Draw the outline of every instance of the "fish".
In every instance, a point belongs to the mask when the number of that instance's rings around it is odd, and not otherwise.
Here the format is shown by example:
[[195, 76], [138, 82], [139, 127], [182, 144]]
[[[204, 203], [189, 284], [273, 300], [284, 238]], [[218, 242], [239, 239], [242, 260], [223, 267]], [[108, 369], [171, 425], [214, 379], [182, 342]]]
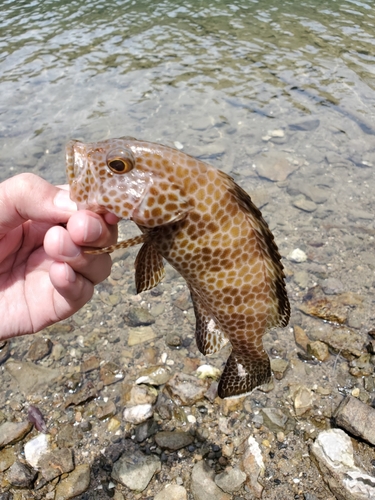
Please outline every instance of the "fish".
[[141, 231], [138, 236], [102, 249], [87, 250], [92, 253], [112, 252], [116, 249], [143, 244], [135, 260], [135, 280], [137, 293], [153, 289], [165, 276], [164, 259], [184, 278], [190, 291], [196, 319], [195, 338], [198, 349], [204, 356], [219, 352], [229, 341], [231, 350], [218, 383], [219, 398], [232, 398], [247, 395], [256, 388], [269, 382], [272, 374], [269, 357], [263, 346], [263, 335], [273, 327], [285, 327], [289, 322], [290, 310], [281, 258], [272, 233], [258, 208], [253, 204], [249, 195], [227, 174], [179, 150], [155, 143], [135, 139], [130, 136], [90, 143], [73, 140], [68, 143], [66, 149], [67, 174], [71, 198], [79, 207], [101, 213], [110, 212], [120, 218], [133, 221]]

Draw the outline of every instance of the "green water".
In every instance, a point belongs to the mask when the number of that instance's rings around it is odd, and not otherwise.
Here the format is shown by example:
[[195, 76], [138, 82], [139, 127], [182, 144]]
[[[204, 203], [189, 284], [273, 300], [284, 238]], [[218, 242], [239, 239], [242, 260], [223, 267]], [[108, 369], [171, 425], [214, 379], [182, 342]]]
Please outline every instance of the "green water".
[[269, 129], [282, 128], [304, 119], [319, 119], [319, 129], [314, 132], [316, 143], [309, 134], [310, 151], [340, 148], [340, 140], [355, 140], [360, 153], [368, 150], [367, 139], [374, 145], [375, 73], [375, 7], [368, 1], [287, 1], [266, 1], [201, 1], [190, 2], [172, 1], [105, 1], [49, 1], [39, 2], [1, 1], [0, 38], [0, 128], [1, 178], [26, 170], [40, 173], [52, 181], [64, 181], [64, 144], [72, 137], [91, 140], [127, 134], [171, 144], [178, 139], [189, 152], [206, 157], [228, 171], [235, 169], [237, 152], [247, 145], [261, 144], [261, 137]]

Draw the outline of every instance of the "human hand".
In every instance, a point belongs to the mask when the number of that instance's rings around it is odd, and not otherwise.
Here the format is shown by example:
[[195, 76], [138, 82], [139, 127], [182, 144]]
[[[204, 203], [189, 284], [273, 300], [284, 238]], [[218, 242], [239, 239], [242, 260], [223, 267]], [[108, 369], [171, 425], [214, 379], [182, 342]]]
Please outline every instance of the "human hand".
[[[92, 297], [94, 286], [109, 275], [111, 267], [111, 259], [108, 254], [92, 255], [84, 253], [83, 247], [104, 247], [115, 243], [117, 239], [117, 219], [111, 214], [100, 215], [87, 211], [77, 211], [76, 205], [71, 201], [67, 190], [57, 188], [34, 174], [20, 174], [0, 183], [0, 340], [12, 337], [36, 332], [75, 313]], [[61, 224], [66, 224], [66, 230]]]

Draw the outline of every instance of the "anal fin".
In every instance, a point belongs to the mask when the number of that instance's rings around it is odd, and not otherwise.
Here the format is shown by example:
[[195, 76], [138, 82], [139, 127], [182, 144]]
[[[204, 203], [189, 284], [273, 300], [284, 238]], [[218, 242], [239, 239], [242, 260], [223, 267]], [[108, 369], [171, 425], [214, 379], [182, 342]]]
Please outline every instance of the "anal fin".
[[151, 289], [157, 285], [162, 280], [165, 275], [165, 271], [162, 256], [157, 251], [150, 241], [146, 241], [141, 248], [135, 260], [135, 281], [137, 293]]
[[271, 370], [269, 357], [265, 351], [263, 357], [253, 359], [248, 356], [232, 352], [227, 361], [219, 382], [218, 389], [218, 394], [220, 398], [227, 398], [243, 396], [248, 394], [258, 387], [270, 381], [271, 377]]
[[195, 334], [197, 346], [200, 352], [205, 355], [213, 354], [219, 351], [227, 344], [228, 340], [217, 326], [211, 314], [206, 309], [202, 303], [198, 294], [189, 286], [196, 318], [196, 327]]
[[147, 234], [141, 234], [137, 236], [121, 242], [115, 244], [108, 247], [97, 249], [90, 249], [84, 250], [84, 253], [91, 254], [96, 254], [111, 253], [118, 249], [125, 249], [145, 242], [147, 238]]

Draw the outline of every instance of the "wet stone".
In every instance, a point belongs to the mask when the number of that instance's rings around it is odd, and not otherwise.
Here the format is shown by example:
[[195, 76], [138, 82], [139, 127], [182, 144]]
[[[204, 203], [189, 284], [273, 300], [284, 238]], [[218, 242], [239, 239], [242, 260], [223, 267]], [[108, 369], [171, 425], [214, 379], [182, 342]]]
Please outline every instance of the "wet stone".
[[98, 407], [97, 414], [98, 419], [103, 420], [112, 417], [116, 414], [116, 406], [114, 402], [112, 401], [107, 401], [109, 402], [103, 404]]
[[68, 476], [60, 481], [56, 487], [56, 491], [54, 500], [68, 500], [87, 491], [90, 483], [90, 468], [88, 464], [83, 464], [77, 466]]
[[261, 177], [266, 178], [274, 182], [278, 182], [286, 180], [288, 176], [299, 168], [299, 165], [296, 165], [288, 160], [287, 158], [278, 152], [268, 152], [263, 154], [256, 158], [255, 162], [257, 174]]
[[339, 279], [335, 278], [328, 278], [324, 280], [323, 280], [321, 284], [323, 291], [326, 295], [333, 295], [342, 293], [344, 290], [344, 286], [342, 282]]
[[124, 373], [118, 365], [110, 361], [103, 364], [100, 368], [100, 379], [106, 387], [107, 386], [116, 383], [124, 378]]
[[368, 353], [363, 354], [357, 359], [352, 360], [349, 365], [350, 366], [349, 373], [355, 377], [367, 377], [371, 375], [374, 371], [374, 366], [371, 362], [371, 355]]
[[363, 403], [356, 398], [347, 395], [339, 405], [334, 415], [336, 424], [352, 434], [352, 435], [357, 436], [375, 446], [375, 409], [368, 405]]
[[159, 430], [159, 426], [155, 420], [150, 419], [143, 423], [137, 426], [135, 433], [136, 438], [137, 442], [142, 442], [144, 441], [153, 435]]
[[279, 358], [275, 359], [271, 359], [271, 368], [273, 372], [275, 377], [277, 380], [281, 380], [283, 378], [286, 371], [289, 365], [289, 361]]
[[136, 328], [129, 328], [128, 345], [132, 346], [147, 342], [156, 338], [156, 334], [153, 329], [149, 326], [141, 326]]
[[30, 488], [32, 485], [37, 475], [37, 472], [26, 465], [18, 461], [17, 461], [7, 470], [7, 479], [11, 485], [21, 488]]
[[298, 248], [297, 248], [293, 250], [287, 255], [287, 259], [291, 261], [291, 262], [300, 263], [304, 262], [307, 260], [307, 256], [306, 253], [302, 250]]
[[154, 500], [187, 500], [187, 492], [186, 490], [183, 486], [172, 484], [168, 485], [166, 485], [156, 496], [155, 494]]
[[288, 419], [287, 415], [284, 414], [281, 409], [273, 408], [263, 408], [261, 411], [263, 418], [264, 425], [272, 432], [284, 431], [287, 429]]
[[304, 386], [297, 386], [295, 390], [293, 395], [294, 405], [295, 412], [298, 417], [302, 415], [312, 408], [313, 402], [313, 395], [311, 390]]
[[50, 443], [50, 439], [49, 435], [44, 434], [40, 434], [35, 437], [27, 442], [24, 447], [25, 458], [29, 465], [34, 468], [38, 468], [38, 463], [41, 457], [49, 451]]
[[46, 338], [36, 338], [32, 343], [29, 348], [27, 355], [27, 358], [33, 361], [38, 361], [42, 359], [47, 356], [51, 352], [53, 345], [50, 339]]
[[320, 318], [327, 321], [342, 324], [346, 323], [347, 317], [347, 309], [343, 303], [339, 300], [326, 298], [320, 298], [304, 299], [303, 303], [299, 305], [299, 309], [306, 314]]
[[8, 372], [16, 381], [18, 383], [20, 392], [28, 396], [33, 393], [37, 392], [44, 389], [48, 386], [50, 389], [53, 384], [56, 381], [61, 377], [61, 370], [48, 368], [30, 362], [8, 361], [5, 366]]
[[115, 463], [112, 472], [112, 478], [132, 490], [139, 491], [143, 491], [147, 486], [151, 480], [154, 474], [161, 471], [161, 460], [154, 455], [146, 455], [136, 450], [133, 454], [124, 453]]
[[15, 422], [5, 422], [0, 425], [0, 448], [1, 448], [7, 445], [12, 444], [20, 440], [31, 430], [32, 426], [30, 422], [26, 421], [26, 422], [17, 423]]
[[165, 384], [169, 380], [171, 376], [170, 370], [168, 367], [160, 366], [151, 366], [147, 368], [140, 371], [138, 379], [136, 380], [136, 384], [145, 384], [157, 386]]
[[93, 386], [95, 385], [90, 381], [83, 386], [80, 390], [68, 397], [65, 403], [65, 408], [66, 408], [72, 405], [79, 405], [88, 401], [98, 396], [99, 389], [98, 385]]
[[203, 461], [198, 461], [193, 468], [191, 478], [191, 490], [194, 500], [230, 500], [232, 496], [224, 492], [214, 483], [214, 471]]
[[125, 319], [128, 325], [132, 327], [145, 326], [151, 325], [151, 324], [155, 323], [155, 319], [153, 315], [146, 309], [142, 307], [133, 307], [129, 309], [129, 310], [127, 315]]
[[180, 400], [182, 404], [191, 405], [203, 398], [208, 386], [206, 382], [199, 379], [193, 376], [181, 373], [178, 373], [173, 376], [173, 378], [168, 382], [167, 387], [169, 391], [173, 396], [175, 398]]
[[359, 333], [349, 328], [332, 326], [326, 323], [321, 325], [317, 328], [312, 329], [310, 333], [312, 340], [318, 340], [327, 344], [335, 353], [339, 353], [344, 357], [348, 359], [353, 359], [353, 357], [359, 357], [364, 350], [364, 339]]
[[246, 474], [237, 468], [228, 467], [225, 471], [215, 476], [215, 483], [224, 491], [228, 493], [232, 493], [238, 491], [246, 480]]
[[307, 351], [307, 346], [310, 342], [310, 340], [303, 329], [299, 326], [294, 324], [293, 328], [294, 332], [295, 343], [305, 351]]
[[81, 365], [81, 370], [84, 374], [85, 373], [92, 371], [100, 367], [100, 360], [97, 356], [93, 355], [88, 358], [84, 359]]
[[71, 424], [65, 424], [59, 427], [59, 431], [56, 437], [56, 442], [60, 448], [70, 448], [75, 446], [83, 438], [82, 433], [79, 428]]
[[314, 130], [318, 128], [320, 124], [320, 120], [318, 119], [314, 119], [312, 120], [307, 120], [289, 125], [289, 129], [295, 131], [310, 131]]
[[71, 449], [64, 448], [62, 449], [56, 449], [46, 454], [39, 460], [38, 467], [40, 470], [42, 475], [46, 481], [51, 481], [55, 478], [65, 473], [69, 473], [74, 469], [73, 454]]
[[317, 360], [321, 361], [325, 361], [330, 357], [328, 347], [325, 343], [319, 341], [315, 341], [308, 344], [308, 353], [315, 357]]
[[158, 432], [155, 436], [155, 440], [159, 447], [175, 451], [188, 446], [193, 443], [194, 439], [191, 434], [187, 433], [183, 431], [164, 431]]
[[125, 421], [136, 425], [141, 423], [152, 417], [153, 413], [153, 408], [151, 404], [142, 404], [134, 406], [128, 408], [124, 408], [123, 417]]
[[292, 201], [293, 206], [297, 208], [306, 212], [312, 212], [316, 210], [317, 209], [317, 205], [312, 201], [308, 200], [305, 196], [302, 195], [297, 197]]
[[2, 472], [8, 469], [15, 461], [17, 457], [14, 449], [10, 448], [5, 448], [0, 451], [0, 472]]
[[304, 271], [298, 271], [294, 274], [293, 278], [296, 283], [300, 288], [304, 289], [308, 286], [309, 280], [309, 276], [308, 272]]
[[265, 466], [260, 447], [258, 443], [253, 436], [250, 436], [244, 444], [244, 452], [242, 456], [242, 467], [247, 476], [248, 480], [247, 484], [255, 498], [261, 498], [263, 490], [262, 479], [265, 473]]

